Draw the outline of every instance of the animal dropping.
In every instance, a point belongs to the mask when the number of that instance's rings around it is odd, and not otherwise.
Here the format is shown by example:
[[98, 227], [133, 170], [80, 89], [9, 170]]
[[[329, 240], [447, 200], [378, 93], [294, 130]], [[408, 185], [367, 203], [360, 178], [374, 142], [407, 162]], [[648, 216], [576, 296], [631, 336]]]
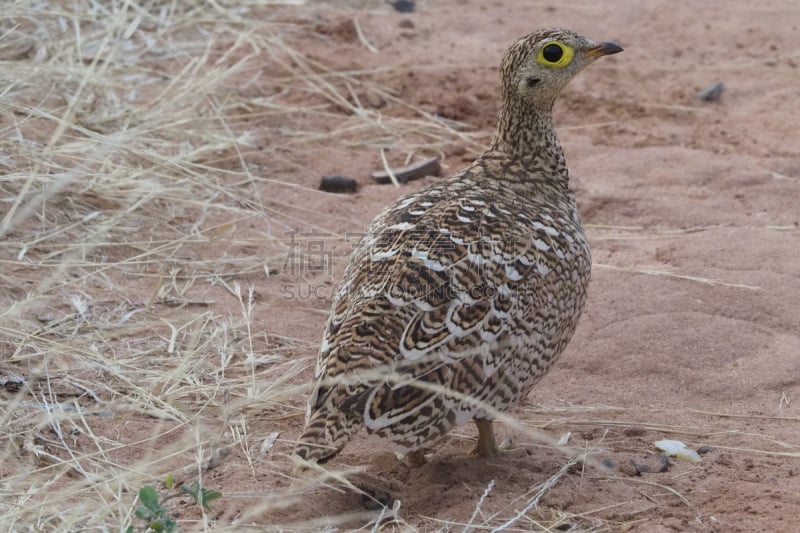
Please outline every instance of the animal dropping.
[[507, 50], [501, 64], [501, 109], [497, 131], [487, 151], [461, 172], [413, 192], [386, 208], [370, 225], [351, 258], [334, 301], [318, 357], [305, 426], [295, 453], [301, 459], [320, 462], [333, 458], [360, 428], [390, 441], [413, 465], [426, 461], [422, 452], [458, 425], [473, 419], [480, 435], [473, 453], [489, 457], [498, 453], [491, 420], [527, 396], [534, 384], [547, 372], [570, 341], [585, 305], [591, 265], [590, 251], [579, 218], [563, 152], [553, 128], [552, 108], [560, 92], [583, 68], [603, 56], [623, 51], [612, 42], [596, 42], [569, 31], [547, 28], [522, 37]]

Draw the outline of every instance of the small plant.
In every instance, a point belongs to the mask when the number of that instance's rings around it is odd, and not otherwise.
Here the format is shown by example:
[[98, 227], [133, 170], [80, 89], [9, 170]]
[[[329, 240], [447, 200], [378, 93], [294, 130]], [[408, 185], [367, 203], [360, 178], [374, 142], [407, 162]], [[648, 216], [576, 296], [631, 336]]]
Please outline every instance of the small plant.
[[[146, 527], [145, 531], [151, 531], [167, 533], [171, 533], [177, 531], [177, 522], [164, 504], [171, 496], [166, 496], [160, 501], [156, 490], [150, 486], [146, 486], [139, 490], [139, 503], [141, 504], [135, 511], [135, 516], [146, 523]], [[130, 524], [125, 533], [134, 533], [134, 526]]]
[[199, 481], [195, 480], [189, 487], [184, 485], [180, 487], [180, 493], [186, 494], [193, 498], [195, 503], [202, 506], [206, 510], [210, 510], [209, 503], [214, 500], [222, 497], [221, 492], [207, 489], [200, 486]]
[[[141, 488], [138, 494], [140, 506], [136, 508], [134, 515], [145, 523], [145, 532], [151, 531], [161, 533], [175, 533], [179, 530], [175, 514], [170, 512], [166, 505], [169, 500], [185, 495], [190, 496], [196, 504], [201, 505], [205, 510], [210, 510], [209, 503], [223, 496], [220, 492], [203, 488], [197, 479], [188, 486], [183, 485], [176, 491], [164, 495], [160, 498], [155, 488], [148, 486]], [[173, 481], [172, 476], [168, 476], [165, 483], [168, 489], [173, 489]], [[134, 525], [130, 525], [124, 533], [135, 533]]]

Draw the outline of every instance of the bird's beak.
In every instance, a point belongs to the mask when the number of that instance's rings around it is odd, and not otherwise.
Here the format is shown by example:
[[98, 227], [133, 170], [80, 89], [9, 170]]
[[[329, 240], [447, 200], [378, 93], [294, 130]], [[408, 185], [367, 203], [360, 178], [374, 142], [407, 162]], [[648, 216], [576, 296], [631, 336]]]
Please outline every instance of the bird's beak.
[[597, 45], [587, 50], [586, 55], [591, 58], [596, 58], [607, 55], [615, 54], [623, 51], [622, 47], [612, 42], [602, 42]]

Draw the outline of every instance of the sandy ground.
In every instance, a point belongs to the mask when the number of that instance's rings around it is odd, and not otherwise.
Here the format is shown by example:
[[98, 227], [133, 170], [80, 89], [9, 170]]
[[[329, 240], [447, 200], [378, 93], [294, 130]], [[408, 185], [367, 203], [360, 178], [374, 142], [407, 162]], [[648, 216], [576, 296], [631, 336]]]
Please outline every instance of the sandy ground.
[[[333, 69], [361, 72], [390, 95], [362, 92], [349, 99], [387, 116], [414, 118], [418, 110], [460, 122], [469, 136], [441, 145], [417, 135], [412, 149], [386, 151], [390, 164], [441, 153], [445, 172], [455, 172], [478, 153], [490, 137], [497, 110], [497, 64], [507, 44], [536, 28], [557, 25], [624, 46], [624, 53], [603, 59], [576, 78], [556, 106], [556, 122], [572, 175], [595, 262], [588, 306], [572, 343], [554, 369], [512, 414], [522, 426], [542, 436], [498, 423], [498, 434], [528, 452], [489, 460], [467, 457], [476, 433], [471, 426], [457, 430], [435, 449], [428, 465], [410, 469], [397, 461], [390, 446], [359, 437], [329, 466], [336, 468], [362, 467], [391, 484], [402, 521], [421, 530], [460, 529], [464, 523], [500, 525], [523, 509], [549, 478], [557, 481], [514, 527], [531, 530], [546, 524], [560, 530], [663, 531], [793, 531], [800, 526], [800, 232], [799, 52], [800, 10], [794, 0], [730, 1], [723, 5], [682, 0], [549, 3], [508, 0], [430, 0], [418, 2], [415, 13], [399, 13], [379, 2], [348, 2], [338, 6], [264, 8], [265, 19], [298, 25], [288, 42], [305, 57]], [[277, 182], [256, 185], [253, 202], [282, 213], [272, 232], [304, 231], [297, 241], [303, 251], [321, 242], [326, 269], [294, 271], [283, 250], [244, 249], [273, 265], [269, 277], [257, 272], [250, 277], [256, 293], [252, 324], [272, 339], [294, 338], [288, 354], [305, 365], [292, 384], [307, 384], [332, 295], [356, 236], [388, 202], [436, 178], [428, 178], [398, 187], [372, 184], [368, 172], [381, 168], [380, 137], [371, 148], [320, 135], [313, 150], [291, 151], [292, 137], [275, 136], [283, 128], [313, 131], [315, 115], [298, 114], [290, 125], [284, 115], [259, 117], [265, 143], [286, 143], [286, 158], [252, 152], [245, 154], [252, 169]], [[252, 503], [291, 491], [289, 454], [302, 425], [305, 390], [286, 399], [282, 417], [249, 418], [249, 431], [259, 439], [276, 432], [280, 436], [269, 454], [252, 464], [237, 450], [206, 479], [227, 497], [219, 515], [223, 522], [240, 516]], [[372, 513], [359, 496], [322, 488], [304, 493], [296, 503], [247, 519], [252, 524], [326, 524], [332, 516]], [[637, 472], [637, 464], [659, 465], [653, 441], [674, 438], [704, 452], [700, 463], [672, 460], [665, 472]], [[314, 192], [322, 175], [352, 175], [360, 185], [351, 196]], [[570, 456], [551, 444], [567, 433], [572, 449], [590, 452], [596, 463], [565, 468]], [[220, 288], [205, 292], [215, 313], [229, 313], [240, 305]], [[699, 102], [697, 92], [718, 80], [726, 86], [719, 103]], [[283, 69], [264, 54], [264, 76], [280, 75]], [[276, 95], [287, 105], [305, 101], [302, 93]], [[143, 427], [156, 422], [134, 416], [125, 427]], [[344, 520], [345, 527], [356, 527], [369, 521], [361, 515]], [[256, 81], [247, 88], [251, 98], [263, 98]], [[255, 235], [265, 229], [256, 225], [238, 229]], [[201, 252], [206, 259], [223, 248], [210, 246]], [[151, 287], [144, 283], [139, 291], [146, 301]], [[327, 131], [338, 128], [334, 114]]]
[[[789, 531], [798, 525], [798, 407], [800, 403], [800, 276], [799, 237], [800, 151], [796, 131], [800, 102], [797, 41], [800, 12], [792, 2], [729, 2], [724, 9], [684, 2], [533, 4], [529, 2], [423, 1], [415, 14], [352, 12], [377, 53], [371, 53], [349, 32], [350, 16], [319, 16], [324, 35], [309, 39], [312, 52], [348, 68], [370, 65], [410, 65], [406, 74], [387, 74], [385, 84], [421, 108], [489, 132], [496, 112], [496, 64], [506, 44], [538, 26], [558, 25], [625, 46], [625, 53], [603, 60], [575, 79], [557, 106], [556, 120], [576, 186], [595, 261], [588, 307], [575, 338], [558, 365], [515, 413], [521, 423], [541, 427], [553, 438], [571, 431], [571, 445], [594, 450], [617, 465], [639, 462], [654, 452], [653, 441], [668, 437], [711, 448], [697, 465], [674, 460], [667, 472], [632, 475], [628, 467], [571, 472], [543, 497], [539, 512], [545, 521], [554, 513], [581, 514], [564, 520], [561, 527], [602, 518], [615, 528], [642, 531]], [[474, 430], [468, 426], [437, 449], [430, 464], [413, 471], [398, 464], [389, 450], [360, 439], [348, 446], [339, 461], [400, 482], [401, 515], [425, 529], [444, 525], [435, 519], [466, 521], [490, 480], [496, 483], [481, 509], [486, 516], [523, 508], [527, 492], [560, 470], [566, 457], [505, 428], [499, 431], [530, 450], [526, 457], [482, 461], [464, 457]], [[288, 201], [354, 220], [348, 228], [361, 228], [391, 199], [418, 185], [395, 188], [371, 185], [366, 172], [381, 165], [375, 154], [327, 152], [328, 158], [309, 157], [307, 174], [291, 178], [312, 187], [321, 174], [352, 174], [363, 186], [353, 198], [292, 198]], [[322, 492], [296, 516], [308, 517], [353, 511], [356, 500]], [[293, 331], [323, 324], [323, 315], [299, 310], [294, 308], [281, 322]], [[718, 80], [726, 85], [720, 103], [697, 101], [697, 92]], [[448, 169], [457, 170], [474, 152], [446, 157]], [[335, 271], [339, 273], [346, 258], [336, 256]], [[314, 341], [317, 327], [307, 329], [307, 339]], [[280, 291], [279, 280], [264, 290]]]

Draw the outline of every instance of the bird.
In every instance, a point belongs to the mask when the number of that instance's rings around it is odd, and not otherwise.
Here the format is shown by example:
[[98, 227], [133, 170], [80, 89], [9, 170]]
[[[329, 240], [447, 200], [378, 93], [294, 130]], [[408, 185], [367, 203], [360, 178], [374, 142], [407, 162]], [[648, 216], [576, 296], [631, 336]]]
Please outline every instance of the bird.
[[500, 69], [500, 109], [497, 129], [487, 150], [462, 171], [411, 192], [384, 209], [370, 224], [352, 254], [339, 289], [335, 293], [317, 359], [304, 427], [293, 454], [303, 461], [322, 463], [336, 456], [360, 429], [389, 441], [412, 465], [427, 462], [423, 453], [455, 427], [473, 419], [479, 436], [473, 454], [484, 458], [499, 454], [492, 421], [525, 398], [568, 345], [584, 309], [591, 275], [591, 253], [580, 220], [564, 154], [554, 129], [551, 111], [562, 89], [585, 67], [601, 57], [624, 51], [615, 42], [595, 42], [567, 29], [549, 28], [532, 32], [513, 43], [504, 54]]

